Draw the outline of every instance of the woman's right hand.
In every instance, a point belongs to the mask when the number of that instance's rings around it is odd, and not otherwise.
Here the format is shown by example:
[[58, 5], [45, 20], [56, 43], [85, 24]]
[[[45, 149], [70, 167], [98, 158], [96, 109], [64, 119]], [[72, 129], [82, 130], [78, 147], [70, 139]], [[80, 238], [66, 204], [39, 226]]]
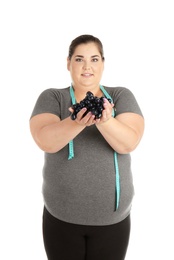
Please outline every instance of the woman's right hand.
[[[74, 120], [77, 124], [85, 126], [90, 126], [96, 123], [95, 116], [94, 114], [93, 116], [91, 112], [89, 112], [86, 114], [87, 109], [86, 108], [82, 108], [77, 114], [76, 119]], [[73, 110], [70, 106], [69, 110], [72, 114], [73, 112]]]

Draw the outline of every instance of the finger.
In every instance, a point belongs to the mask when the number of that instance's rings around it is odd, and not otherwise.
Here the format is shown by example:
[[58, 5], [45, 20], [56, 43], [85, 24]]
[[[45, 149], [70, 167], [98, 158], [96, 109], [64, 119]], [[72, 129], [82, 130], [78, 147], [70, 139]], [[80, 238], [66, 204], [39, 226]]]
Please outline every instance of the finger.
[[91, 114], [93, 113], [89, 112], [82, 118], [84, 119], [80, 120], [85, 124], [88, 125], [93, 124], [93, 119], [94, 121], [95, 116]]
[[107, 118], [107, 111], [105, 110], [103, 110], [102, 115], [102, 120], [104, 120], [104, 122]]
[[95, 115], [93, 115], [91, 114], [88, 121], [87, 122], [88, 125], [91, 125], [95, 123]]
[[74, 110], [73, 111], [72, 107], [69, 107], [68, 109], [72, 114]]
[[89, 112], [86, 114], [85, 114], [87, 111], [85, 108], [83, 113], [83, 110], [81, 114], [80, 111], [77, 115], [76, 122], [82, 125], [90, 125], [95, 123], [93, 121], [95, 116], [93, 116], [91, 112]]
[[82, 108], [77, 114], [77, 119], [80, 120], [83, 118], [87, 110], [87, 108]]

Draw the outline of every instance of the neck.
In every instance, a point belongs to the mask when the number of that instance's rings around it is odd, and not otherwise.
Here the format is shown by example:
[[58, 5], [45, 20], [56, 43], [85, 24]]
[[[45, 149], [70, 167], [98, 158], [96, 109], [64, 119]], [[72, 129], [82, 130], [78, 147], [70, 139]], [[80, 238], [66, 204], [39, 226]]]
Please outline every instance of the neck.
[[76, 86], [72, 85], [73, 88], [76, 101], [79, 102], [85, 97], [87, 92], [89, 91], [93, 93], [95, 97], [96, 96], [99, 97], [103, 96], [103, 94], [100, 88], [100, 85], [96, 86], [85, 87], [83, 88], [84, 87], [79, 87], [79, 88]]

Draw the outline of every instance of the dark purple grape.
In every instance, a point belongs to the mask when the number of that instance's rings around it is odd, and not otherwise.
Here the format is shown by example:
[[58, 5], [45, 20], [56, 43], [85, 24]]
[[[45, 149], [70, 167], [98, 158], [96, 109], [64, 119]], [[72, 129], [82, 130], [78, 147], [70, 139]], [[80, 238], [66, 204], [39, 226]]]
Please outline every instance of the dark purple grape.
[[79, 106], [75, 108], [74, 111], [76, 114], [81, 110], [81, 107]]
[[103, 103], [101, 102], [99, 102], [94, 105], [98, 108], [103, 107]]
[[85, 105], [91, 104], [89, 103], [91, 102], [87, 99], [84, 100]]
[[92, 103], [88, 103], [86, 106], [89, 111], [93, 108], [93, 104]]
[[87, 97], [89, 101], [93, 101], [95, 99], [94, 96], [89, 96]]
[[85, 103], [82, 99], [82, 101], [80, 101], [80, 107], [83, 108], [87, 105]]
[[[103, 109], [105, 108], [103, 107], [104, 101], [104, 96], [99, 98], [96, 96], [94, 96], [92, 92], [88, 91], [84, 99], [79, 102], [81, 103], [77, 103], [73, 105], [72, 104], [73, 113], [71, 115], [71, 119], [74, 120], [76, 119], [77, 115], [77, 114], [81, 109], [85, 107], [87, 109], [85, 113], [84, 112], [83, 117], [86, 116], [89, 111], [91, 111], [92, 114], [95, 115], [95, 119], [101, 118]], [[108, 98], [108, 100], [110, 103], [112, 102], [111, 99]]]
[[91, 113], [96, 116], [98, 113], [97, 109], [93, 108], [92, 110], [91, 108]]
[[76, 114], [74, 113], [71, 114], [71, 119], [74, 120], [76, 119]]
[[86, 97], [94, 97], [93, 93], [89, 91], [86, 93]]
[[102, 105], [101, 107], [99, 107], [97, 108], [98, 112], [102, 113], [103, 109]]
[[96, 97], [95, 98], [95, 104], [101, 104], [101, 102], [100, 98]]
[[102, 114], [103, 113], [98, 113], [95, 118], [97, 119], [101, 118]]

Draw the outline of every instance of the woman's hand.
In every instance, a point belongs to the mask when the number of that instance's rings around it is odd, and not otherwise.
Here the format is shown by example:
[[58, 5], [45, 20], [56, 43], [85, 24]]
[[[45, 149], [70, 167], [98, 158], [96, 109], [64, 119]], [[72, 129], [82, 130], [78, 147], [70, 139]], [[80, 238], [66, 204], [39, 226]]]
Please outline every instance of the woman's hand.
[[109, 120], [112, 116], [112, 112], [114, 105], [113, 103], [110, 103], [105, 97], [104, 101], [104, 105], [103, 103], [104, 110], [102, 112], [102, 117], [100, 119], [96, 119], [96, 124], [101, 124]]
[[[95, 115], [94, 115], [90, 112], [89, 111], [86, 115], [87, 108], [82, 108], [77, 114], [77, 118], [76, 116], [75, 122], [81, 125], [89, 126], [95, 124], [101, 124], [109, 120], [112, 116], [112, 110], [114, 106], [114, 104], [109, 102], [105, 97], [103, 107], [104, 105], [104, 110], [102, 112], [102, 117], [99, 119], [95, 119]], [[72, 114], [73, 112], [73, 110], [70, 106], [69, 110]]]
[[[96, 116], [91, 114], [93, 113], [89, 112], [85, 115], [85, 114], [87, 110], [87, 108], [82, 108], [77, 114], [77, 116], [75, 120], [76, 123], [80, 125], [86, 126], [90, 126], [96, 123], [96, 120], [94, 119], [95, 117]], [[70, 106], [69, 110], [72, 114], [73, 112], [73, 110]]]

